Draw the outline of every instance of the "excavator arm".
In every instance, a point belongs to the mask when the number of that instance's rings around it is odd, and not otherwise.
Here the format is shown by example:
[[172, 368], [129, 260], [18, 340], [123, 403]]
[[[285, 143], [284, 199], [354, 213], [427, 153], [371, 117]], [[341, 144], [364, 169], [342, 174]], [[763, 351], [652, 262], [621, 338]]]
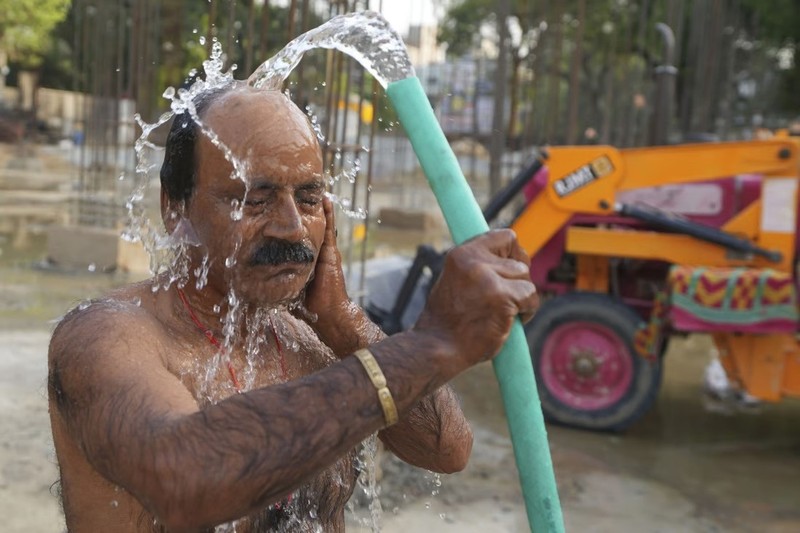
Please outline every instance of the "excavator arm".
[[[648, 229], [634, 231], [609, 225], [594, 227], [570, 227], [567, 232], [567, 251], [575, 254], [660, 260], [677, 264], [702, 264], [712, 266], [766, 266], [789, 272], [795, 253], [798, 170], [800, 166], [800, 144], [793, 138], [762, 141], [686, 145], [618, 150], [610, 146], [564, 147], [549, 148], [547, 164], [549, 174], [548, 183], [511, 225], [528, 254], [536, 255], [548, 241], [576, 215], [594, 215], [635, 219]], [[617, 193], [634, 189], [701, 182], [741, 174], [759, 174], [763, 176], [760, 199], [718, 229], [679, 219], [669, 214], [618, 202]]]

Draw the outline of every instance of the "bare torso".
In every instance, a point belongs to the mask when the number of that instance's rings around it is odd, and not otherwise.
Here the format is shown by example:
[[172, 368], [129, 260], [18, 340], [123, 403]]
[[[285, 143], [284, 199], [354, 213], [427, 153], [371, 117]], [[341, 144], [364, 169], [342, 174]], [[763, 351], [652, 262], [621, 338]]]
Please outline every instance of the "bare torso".
[[[201, 410], [236, 393], [226, 364], [218, 358], [218, 350], [191, 321], [189, 314], [175, 297], [175, 290], [153, 292], [148, 282], [124, 288], [111, 295], [110, 300], [119, 302], [123, 319], [125, 306], [138, 305], [157, 319], [160, 326], [149, 326], [141, 342], [158, 344], [166, 368], [181, 381], [193, 396]], [[134, 497], [97, 472], [67, 433], [63, 422], [51, 404], [51, 415], [55, 445], [58, 453], [64, 509], [69, 532], [89, 531], [146, 532], [164, 530]], [[230, 358], [233, 370], [244, 391], [292, 380], [324, 368], [336, 360], [334, 356], [319, 340], [308, 325], [284, 311], [264, 314], [259, 324], [250, 323], [250, 332], [233, 350]], [[289, 531], [344, 531], [344, 508], [353, 491], [358, 472], [356, 468], [356, 450], [352, 450], [289, 496], [254, 515], [236, 522], [236, 532]], [[66, 339], [71, 334], [67, 331], [53, 338]], [[222, 330], [219, 323], [214, 331]]]

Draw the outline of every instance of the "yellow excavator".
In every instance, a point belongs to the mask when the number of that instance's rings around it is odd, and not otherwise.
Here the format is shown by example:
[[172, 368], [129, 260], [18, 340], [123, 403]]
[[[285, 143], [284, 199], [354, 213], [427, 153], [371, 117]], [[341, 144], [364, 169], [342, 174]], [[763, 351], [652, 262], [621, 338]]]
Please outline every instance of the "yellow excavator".
[[[787, 396], [800, 396], [800, 345], [797, 340], [798, 182], [800, 178], [800, 139], [779, 131], [772, 139], [623, 149], [606, 146], [551, 147], [535, 156], [483, 212], [492, 222], [506, 205], [523, 193], [527, 202], [509, 224], [532, 259], [531, 277], [545, 298], [535, 318], [527, 325], [526, 331], [545, 417], [554, 422], [594, 430], [624, 430], [642, 416], [653, 403], [660, 387], [663, 355], [670, 335], [702, 332], [712, 335], [729, 382], [741, 392], [763, 401], [778, 401]], [[428, 269], [436, 273], [441, 255], [428, 247], [421, 247], [391, 310], [372, 309], [373, 316], [389, 333], [402, 328], [402, 320], [423, 272]]]

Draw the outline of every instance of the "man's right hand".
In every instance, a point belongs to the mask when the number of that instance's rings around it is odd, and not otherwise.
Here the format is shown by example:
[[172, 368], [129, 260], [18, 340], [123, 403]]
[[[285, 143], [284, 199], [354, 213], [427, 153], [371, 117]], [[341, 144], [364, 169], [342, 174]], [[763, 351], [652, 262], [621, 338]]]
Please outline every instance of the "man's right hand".
[[530, 259], [519, 244], [512, 230], [504, 229], [492, 231], [474, 238], [451, 250], [446, 256], [442, 273], [432, 290], [425, 309], [414, 327], [414, 331], [432, 335], [448, 344], [453, 357], [446, 363], [445, 373], [455, 375], [473, 365], [492, 358], [497, 354], [508, 336], [515, 317], [519, 316], [525, 322], [535, 314], [539, 302], [535, 287], [530, 278]]

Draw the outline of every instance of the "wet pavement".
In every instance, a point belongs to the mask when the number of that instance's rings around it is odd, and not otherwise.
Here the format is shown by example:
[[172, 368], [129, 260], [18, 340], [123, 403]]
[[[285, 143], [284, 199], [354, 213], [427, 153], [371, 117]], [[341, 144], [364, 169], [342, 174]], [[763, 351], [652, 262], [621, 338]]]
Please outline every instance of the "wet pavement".
[[[764, 404], [759, 410], [724, 414], [707, 408], [707, 401], [701, 393], [702, 376], [711, 346], [710, 338], [700, 335], [673, 341], [666, 356], [664, 383], [655, 408], [624, 435], [600, 434], [549, 426], [551, 446], [568, 531], [690, 531], [705, 532], [728, 531], [800, 531], [800, 402], [791, 399], [779, 404]], [[500, 403], [486, 400], [496, 395], [490, 368], [483, 368], [460, 379], [458, 388], [475, 420], [501, 434], [505, 434]]]

